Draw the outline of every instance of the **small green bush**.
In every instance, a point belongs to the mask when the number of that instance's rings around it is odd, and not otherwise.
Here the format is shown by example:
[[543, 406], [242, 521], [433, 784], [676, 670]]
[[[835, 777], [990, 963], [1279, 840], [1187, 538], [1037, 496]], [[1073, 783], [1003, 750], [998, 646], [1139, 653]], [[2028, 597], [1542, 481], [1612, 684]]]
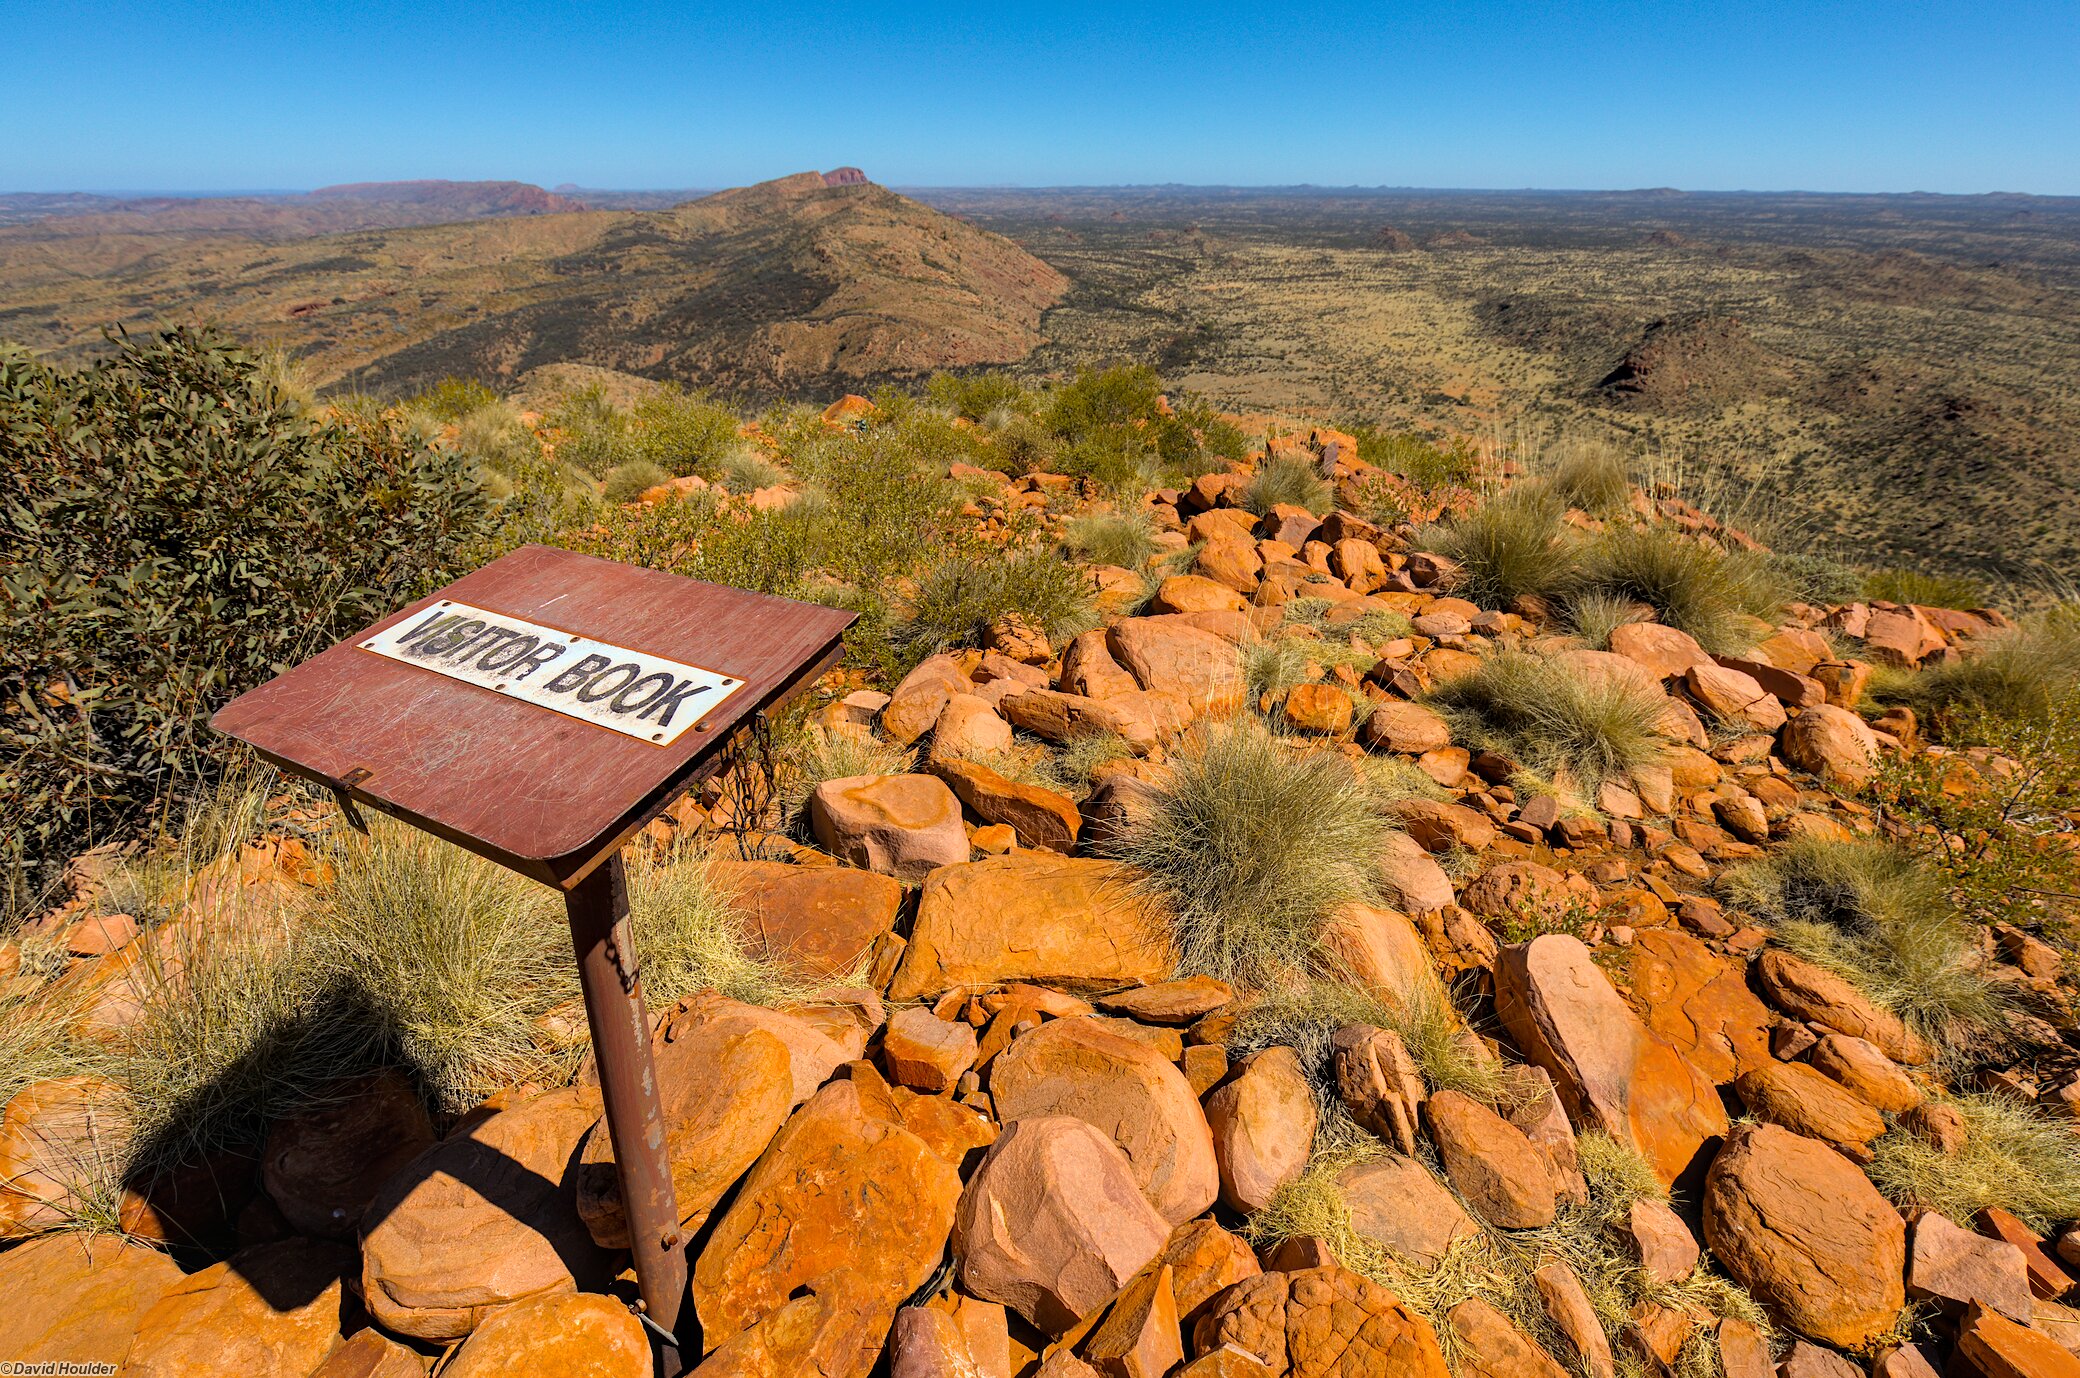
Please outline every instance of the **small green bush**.
[[1168, 910], [1183, 970], [1214, 975], [1252, 988], [1308, 968], [1316, 955], [1322, 922], [1344, 903], [1377, 897], [1377, 861], [1387, 828], [1362, 777], [1333, 751], [1292, 749], [1251, 719], [1207, 725], [1173, 755], [1171, 773], [1107, 846], [1110, 855], [1138, 869]]
[[1964, 1145], [1954, 1151], [1942, 1151], [1916, 1134], [1890, 1132], [1877, 1141], [1869, 1174], [1875, 1185], [1898, 1203], [1933, 1209], [1960, 1223], [1971, 1222], [1988, 1207], [2008, 1211], [2034, 1230], [2047, 1231], [2080, 1215], [2080, 1148], [2066, 1120], [2059, 1120], [2003, 1094], [1965, 1094], [1947, 1102], [1964, 1119]]
[[1091, 563], [1139, 570], [1160, 548], [1155, 539], [1155, 527], [1152, 519], [1146, 512], [1135, 510], [1123, 512], [1100, 512], [1072, 519], [1064, 532], [1064, 544], [1071, 553]]
[[1118, 366], [1099, 369], [1081, 368], [1072, 380], [1053, 389], [1043, 415], [1050, 429], [1068, 441], [1133, 427], [1136, 422], [1151, 423], [1160, 415], [1161, 383], [1154, 369], [1145, 366]]
[[1749, 649], [1753, 640], [1747, 620], [1773, 617], [1781, 606], [1782, 592], [1763, 559], [1742, 555], [1727, 555], [1664, 526], [1623, 526], [1606, 531], [1588, 549], [1583, 580], [1584, 590], [1647, 604], [1660, 621], [1688, 633], [1712, 654], [1737, 655]]
[[1455, 561], [1460, 568], [1458, 591], [1484, 607], [1504, 607], [1520, 597], [1556, 600], [1576, 590], [1580, 575], [1579, 541], [1564, 522], [1562, 505], [1548, 490], [1526, 484], [1495, 497], [1443, 525], [1418, 532], [1418, 545]]
[[1503, 651], [1485, 658], [1475, 670], [1437, 684], [1425, 700], [1453, 722], [1455, 738], [1494, 749], [1544, 773], [1567, 772], [1590, 798], [1600, 782], [1658, 762], [1667, 747], [1661, 729], [1666, 706], [1660, 694], [1616, 676], [1588, 676], [1558, 662], [1521, 651]]
[[1980, 970], [1971, 929], [1952, 907], [1934, 875], [1910, 855], [1885, 844], [1803, 838], [1726, 872], [1720, 883], [1729, 898], [1772, 921], [1775, 940], [1792, 951], [1843, 976], [1939, 1046], [1963, 1048], [1996, 1041], [2006, 1004]]
[[1243, 492], [1240, 504], [1251, 512], [1264, 515], [1278, 505], [1299, 506], [1318, 516], [1328, 513], [1334, 506], [1334, 490], [1311, 462], [1293, 458], [1272, 458], [1266, 460]]
[[1011, 375], [999, 372], [960, 374], [941, 372], [933, 375], [925, 384], [924, 395], [932, 403], [968, 420], [979, 423], [989, 420], [993, 413], [1019, 414], [1029, 412], [1034, 401], [1024, 386]]
[[1966, 576], [1899, 567], [1890, 567], [1869, 573], [1863, 580], [1861, 593], [1867, 599], [1952, 609], [1970, 609], [1988, 606], [1987, 594], [1981, 582]]
[[993, 429], [992, 467], [1014, 476], [1050, 471], [1060, 450], [1060, 441], [1043, 423], [1029, 416], [1019, 414], [1011, 417], [1002, 425]]
[[632, 502], [649, 489], [670, 481], [671, 475], [659, 466], [646, 460], [633, 460], [614, 467], [605, 474], [603, 495], [607, 501], [618, 504]]
[[0, 702], [0, 795], [11, 802], [8, 826], [0, 831], [0, 909], [31, 905], [69, 853], [132, 827], [155, 799], [203, 792], [223, 761], [225, 745], [203, 726], [220, 703], [452, 575], [496, 520], [461, 454], [429, 444], [394, 411], [321, 422], [267, 380], [251, 355], [208, 333], [177, 329], [148, 340], [121, 338], [114, 356], [80, 372], [54, 368], [17, 351], [0, 350], [0, 546]]
[[1345, 428], [1358, 440], [1360, 459], [1401, 476], [1425, 491], [1471, 483], [1478, 473], [1478, 454], [1471, 442], [1461, 438], [1439, 443], [1411, 433], [1385, 432], [1369, 426], [1355, 425]]
[[498, 402], [497, 394], [489, 387], [477, 380], [449, 376], [430, 389], [405, 400], [405, 408], [422, 412], [437, 421], [451, 424], [461, 422], [470, 414]]
[[740, 419], [734, 412], [698, 394], [688, 395], [672, 384], [638, 402], [629, 416], [627, 444], [636, 456], [662, 468], [674, 477], [698, 474], [711, 479], [724, 473], [725, 462], [743, 450], [744, 443], [739, 436]]

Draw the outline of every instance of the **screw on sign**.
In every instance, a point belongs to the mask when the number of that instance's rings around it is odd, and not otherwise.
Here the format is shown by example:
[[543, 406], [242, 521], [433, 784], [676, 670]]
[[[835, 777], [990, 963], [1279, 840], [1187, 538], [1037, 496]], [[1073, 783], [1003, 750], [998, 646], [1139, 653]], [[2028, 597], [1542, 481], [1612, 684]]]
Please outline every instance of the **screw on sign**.
[[685, 1243], [671, 1179], [620, 848], [669, 804], [720, 768], [731, 736], [835, 666], [852, 614], [531, 545], [500, 558], [225, 705], [212, 723], [282, 768], [332, 788], [350, 815], [362, 803], [558, 889], [565, 899], [646, 1318], [659, 1339], [660, 1372], [682, 1371], [675, 1331], [687, 1288]]

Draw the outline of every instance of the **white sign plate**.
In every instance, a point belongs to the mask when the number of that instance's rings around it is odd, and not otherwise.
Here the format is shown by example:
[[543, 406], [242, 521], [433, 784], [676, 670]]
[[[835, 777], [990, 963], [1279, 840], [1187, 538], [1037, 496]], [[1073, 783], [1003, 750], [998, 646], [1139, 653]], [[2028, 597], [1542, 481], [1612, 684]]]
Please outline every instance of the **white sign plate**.
[[363, 650], [474, 685], [660, 746], [671, 743], [744, 686], [742, 680], [651, 654], [629, 650], [470, 605], [443, 600], [357, 644]]

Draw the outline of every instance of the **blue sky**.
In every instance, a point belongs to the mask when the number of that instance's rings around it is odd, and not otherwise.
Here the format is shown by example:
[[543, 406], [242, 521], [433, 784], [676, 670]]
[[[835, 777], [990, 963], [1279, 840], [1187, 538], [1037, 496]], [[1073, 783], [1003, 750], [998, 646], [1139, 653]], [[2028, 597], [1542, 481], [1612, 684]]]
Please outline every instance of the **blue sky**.
[[1536, 187], [2080, 192], [2080, 4], [1686, 4], [1668, 3], [1193, 5], [685, 4], [187, 3], [92, 4], [63, 0], [0, 0], [0, 190], [286, 188], [412, 177], [494, 178], [613, 187], [716, 187], [850, 162], [890, 185], [1188, 183]]

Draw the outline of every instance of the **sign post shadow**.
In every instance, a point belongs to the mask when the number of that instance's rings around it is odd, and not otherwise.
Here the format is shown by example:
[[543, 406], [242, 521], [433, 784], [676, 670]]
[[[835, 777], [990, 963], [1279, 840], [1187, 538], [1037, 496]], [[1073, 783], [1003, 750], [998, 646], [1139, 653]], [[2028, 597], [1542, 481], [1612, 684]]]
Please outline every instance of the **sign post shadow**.
[[689, 1280], [684, 1233], [675, 1196], [620, 847], [670, 804], [723, 766], [731, 739], [836, 665], [853, 614], [532, 545], [494, 561], [223, 706], [211, 722], [282, 769], [329, 787], [358, 826], [357, 803], [434, 834], [558, 890], [564, 895], [646, 1321], [658, 1341], [660, 1371], [671, 1378], [684, 1370], [676, 1331]]

